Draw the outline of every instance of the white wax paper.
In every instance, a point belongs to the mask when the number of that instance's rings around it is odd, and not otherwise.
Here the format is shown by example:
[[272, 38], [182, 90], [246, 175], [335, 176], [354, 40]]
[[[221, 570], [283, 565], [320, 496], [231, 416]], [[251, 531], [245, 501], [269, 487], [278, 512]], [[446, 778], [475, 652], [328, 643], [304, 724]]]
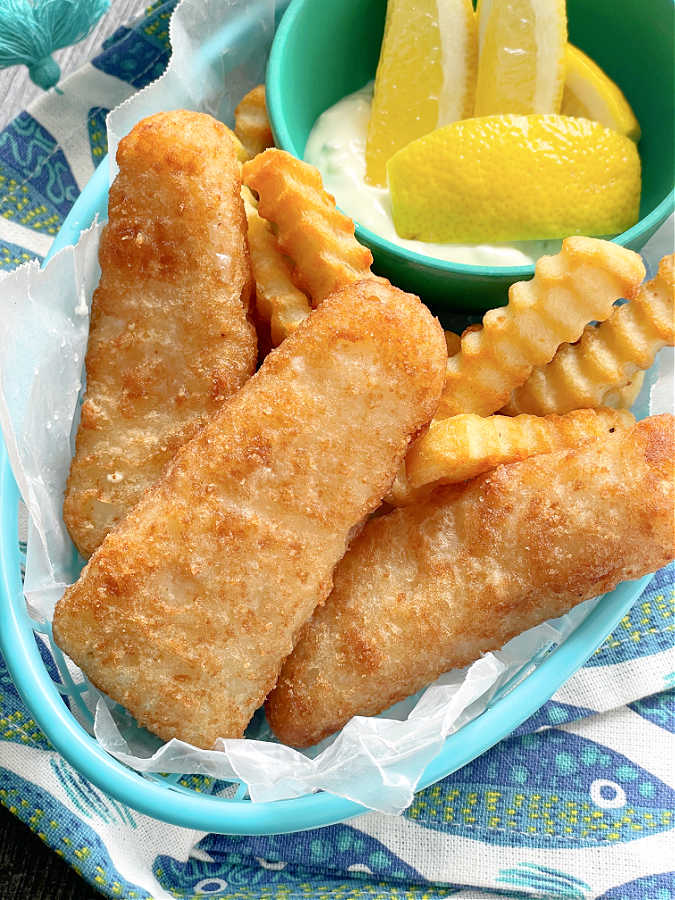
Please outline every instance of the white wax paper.
[[[517, 637], [499, 651], [485, 656], [467, 669], [446, 674], [418, 696], [407, 699], [378, 718], [355, 717], [339, 735], [304, 753], [275, 743], [261, 711], [255, 715], [244, 740], [221, 740], [216, 750], [203, 751], [175, 739], [165, 744], [138, 726], [126, 711], [92, 689], [85, 701], [95, 714], [94, 732], [100, 744], [121, 761], [142, 772], [200, 773], [246, 783], [253, 802], [289, 798], [324, 789], [384, 812], [399, 813], [409, 804], [424, 768], [440, 749], [444, 738], [480, 713], [502, 687], [525, 676], [552, 644], [562, 641], [589, 613], [597, 601], [589, 601], [555, 622], [546, 623]], [[0, 421], [14, 474], [30, 514], [25, 593], [31, 614], [38, 620], [51, 620], [54, 606], [67, 584], [76, 579], [80, 563], [61, 518], [62, 499], [76, 431], [91, 297], [99, 276], [97, 254], [100, 226], [96, 224], [83, 234], [77, 246], [62, 251], [42, 270], [31, 262], [0, 280]], [[108, 120], [111, 160], [118, 141], [139, 119], [155, 111], [184, 107], [207, 111], [231, 124], [234, 107], [244, 92], [262, 79], [273, 28], [273, 0], [182, 0], [171, 21], [172, 60], [164, 76], [113, 111]], [[637, 402], [637, 415], [673, 408], [673, 353], [663, 350]], [[649, 244], [644, 254], [652, 273], [661, 255], [672, 251], [672, 219]]]

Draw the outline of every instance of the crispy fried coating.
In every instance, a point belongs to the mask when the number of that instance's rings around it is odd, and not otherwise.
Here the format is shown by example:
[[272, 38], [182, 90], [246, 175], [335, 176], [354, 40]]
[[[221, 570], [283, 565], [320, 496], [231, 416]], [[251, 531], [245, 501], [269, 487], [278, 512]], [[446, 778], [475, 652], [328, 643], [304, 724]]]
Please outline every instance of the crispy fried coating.
[[437, 485], [458, 483], [505, 464], [560, 449], [570, 449], [612, 433], [618, 428], [631, 428], [635, 418], [626, 410], [600, 408], [575, 410], [563, 415], [534, 416], [525, 414], [514, 417], [495, 415], [483, 417], [472, 414], [462, 414], [444, 419], [432, 421], [428, 431], [413, 443], [405, 459], [405, 477], [396, 479], [387, 500], [393, 505], [407, 505], [425, 498]]
[[263, 361], [262, 367], [177, 454], [164, 477], [108, 536], [57, 607], [53, 624], [56, 641], [101, 689], [130, 710], [141, 724], [165, 739], [177, 737], [208, 749], [218, 737], [240, 737], [254, 712], [274, 684], [283, 658], [290, 652], [300, 627], [331, 591], [333, 571], [353, 533], [386, 493], [410, 441], [434, 413], [442, 385], [446, 356], [442, 328], [418, 299], [395, 288], [367, 281], [333, 296]]
[[349, 284], [371, 277], [372, 253], [355, 239], [353, 221], [337, 209], [334, 198], [325, 191], [320, 174], [316, 168], [281, 150], [271, 148], [243, 165], [243, 182], [259, 194], [259, 214], [276, 225], [278, 230], [277, 241], [282, 252], [293, 260], [295, 265], [292, 274], [296, 286], [310, 297], [314, 306], [319, 305], [327, 296]]
[[93, 298], [86, 366], [87, 386], [64, 503], [64, 520], [79, 551], [88, 557], [149, 486], [157, 480], [174, 454], [253, 373], [257, 356], [255, 331], [249, 317], [251, 279], [238, 165], [227, 128], [207, 115], [184, 111], [156, 114], [140, 122], [120, 143], [117, 155], [120, 171], [109, 192], [109, 218], [100, 242], [101, 279]]
[[675, 254], [662, 259], [656, 276], [639, 287], [633, 299], [627, 303], [614, 307], [609, 317], [598, 325], [587, 325], [578, 343], [562, 345], [547, 366], [534, 369], [524, 384], [514, 392], [504, 410], [507, 414], [528, 413], [540, 415], [553, 412], [560, 413], [582, 406], [599, 406], [608, 392], [622, 389], [636, 373], [651, 367], [657, 352], [665, 345], [673, 345], [675, 338]]
[[274, 140], [266, 109], [265, 86], [260, 84], [247, 93], [238, 104], [235, 110], [235, 133], [251, 158], [268, 148], [274, 146]]
[[463, 667], [541, 621], [561, 615], [576, 604], [662, 566], [675, 556], [674, 510], [675, 422], [672, 416], [658, 416], [579, 449], [546, 454], [497, 469], [463, 485], [439, 488], [429, 501], [370, 520], [336, 570], [333, 594], [307, 623], [266, 704], [268, 721], [280, 740], [294, 746], [308, 746], [342, 727], [353, 715], [374, 715], [426, 685], [447, 670]]
[[[563, 241], [561, 253], [538, 259], [533, 280], [513, 284], [509, 290], [509, 301], [506, 307], [491, 309], [484, 316], [482, 328], [466, 330], [462, 336], [460, 352], [449, 358], [446, 382], [437, 417], [442, 418], [465, 412], [487, 415], [502, 408], [514, 390], [526, 381], [535, 366], [542, 366], [550, 361], [561, 343], [576, 341], [589, 321], [606, 319], [616, 299], [632, 296], [644, 277], [644, 266], [638, 254], [610, 242], [586, 237], [571, 237]], [[570, 409], [600, 404], [576, 403]], [[521, 412], [539, 412], [522, 408]]]

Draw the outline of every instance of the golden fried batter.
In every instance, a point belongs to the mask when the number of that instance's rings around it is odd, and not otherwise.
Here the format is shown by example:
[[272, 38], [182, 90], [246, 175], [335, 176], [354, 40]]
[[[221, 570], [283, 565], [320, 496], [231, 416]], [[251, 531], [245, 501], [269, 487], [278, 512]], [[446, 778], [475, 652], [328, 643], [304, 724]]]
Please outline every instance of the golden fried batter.
[[290, 652], [299, 628], [331, 591], [333, 569], [364, 516], [373, 511], [389, 487], [411, 439], [433, 415], [440, 395], [447, 357], [442, 329], [418, 299], [389, 286], [366, 280], [332, 296], [267, 358], [258, 372], [175, 457], [164, 477], [108, 536], [57, 607], [54, 622], [55, 639], [97, 686], [128, 708], [142, 724], [165, 739], [177, 737], [207, 749], [219, 737], [241, 737], [250, 717], [275, 683], [282, 660]]
[[542, 455], [499, 468], [463, 485], [440, 488], [429, 501], [370, 521], [336, 570], [334, 593], [303, 629], [294, 651], [283, 666], [277, 686], [266, 703], [268, 721], [279, 739], [294, 746], [308, 746], [342, 727], [353, 715], [373, 715], [420, 689], [446, 671], [468, 665], [485, 652], [499, 648], [512, 637], [546, 619], [562, 615], [574, 605], [664, 565], [675, 556], [674, 513], [675, 421], [672, 416], [657, 416], [580, 449]]
[[252, 374], [256, 360], [256, 333], [248, 317], [251, 277], [238, 162], [227, 128], [205, 114], [183, 111], [156, 114], [140, 122], [120, 143], [117, 155], [120, 171], [109, 192], [109, 221], [102, 234], [99, 254], [102, 275], [94, 296], [86, 364], [87, 388], [64, 504], [64, 520], [78, 549], [87, 557], [162, 472], [175, 453]]

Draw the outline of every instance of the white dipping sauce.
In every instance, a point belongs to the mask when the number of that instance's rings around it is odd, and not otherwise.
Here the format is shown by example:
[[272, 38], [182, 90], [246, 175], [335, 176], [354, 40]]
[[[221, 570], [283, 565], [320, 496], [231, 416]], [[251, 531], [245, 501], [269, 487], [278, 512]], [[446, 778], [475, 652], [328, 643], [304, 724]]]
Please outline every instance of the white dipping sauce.
[[371, 186], [365, 180], [366, 163], [365, 156], [367, 132], [372, 100], [373, 86], [372, 81], [362, 89], [345, 97], [323, 113], [314, 124], [305, 149], [305, 160], [319, 169], [326, 189], [335, 196], [338, 206], [360, 225], [391, 242], [411, 251], [437, 259], [472, 265], [493, 266], [519, 266], [533, 264], [541, 255], [558, 253], [562, 243], [559, 239], [498, 244], [443, 244], [404, 239], [398, 236], [393, 223], [390, 197], [388, 189]]

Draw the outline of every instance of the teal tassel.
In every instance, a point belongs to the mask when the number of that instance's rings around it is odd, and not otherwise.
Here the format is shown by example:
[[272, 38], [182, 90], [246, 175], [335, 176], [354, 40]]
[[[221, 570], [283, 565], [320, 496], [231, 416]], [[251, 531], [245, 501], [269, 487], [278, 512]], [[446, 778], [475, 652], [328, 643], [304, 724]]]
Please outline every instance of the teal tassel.
[[108, 8], [110, 0], [0, 0], [0, 69], [21, 64], [28, 66], [30, 76], [34, 83], [46, 90], [56, 85], [60, 77], [60, 68], [51, 55], [54, 51], [78, 42], [86, 37], [99, 19]]

